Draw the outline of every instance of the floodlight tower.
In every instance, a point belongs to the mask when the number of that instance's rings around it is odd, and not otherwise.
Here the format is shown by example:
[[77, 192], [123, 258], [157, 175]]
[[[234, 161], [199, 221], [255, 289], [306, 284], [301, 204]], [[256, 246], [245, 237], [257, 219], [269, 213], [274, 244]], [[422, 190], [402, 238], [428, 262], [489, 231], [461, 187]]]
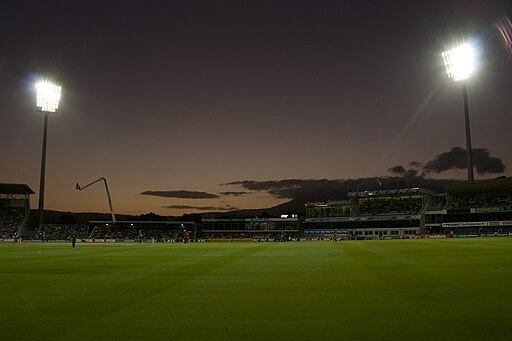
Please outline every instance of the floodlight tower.
[[44, 200], [45, 174], [46, 154], [47, 131], [48, 119], [49, 114], [57, 111], [61, 95], [61, 86], [52, 83], [47, 81], [41, 81], [36, 84], [36, 89], [37, 93], [36, 104], [37, 110], [45, 114], [43, 136], [40, 179], [39, 196], [39, 226], [43, 226]]
[[466, 43], [454, 49], [442, 53], [442, 55], [448, 76], [448, 78], [452, 79], [455, 81], [462, 81], [465, 118], [466, 147], [467, 153], [467, 161], [468, 181], [474, 181], [473, 166], [472, 151], [470, 125], [468, 104], [466, 80], [471, 76], [475, 69], [475, 48], [470, 44]]

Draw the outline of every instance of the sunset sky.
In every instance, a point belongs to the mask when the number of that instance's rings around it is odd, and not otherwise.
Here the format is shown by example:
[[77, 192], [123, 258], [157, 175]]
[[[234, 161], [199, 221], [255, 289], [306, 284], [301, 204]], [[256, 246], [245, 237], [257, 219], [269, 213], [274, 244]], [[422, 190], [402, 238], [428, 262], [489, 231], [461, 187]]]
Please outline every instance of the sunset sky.
[[170, 216], [193, 212], [269, 207], [291, 199], [276, 194], [276, 186], [295, 188], [317, 181], [408, 175], [419, 177], [465, 179], [465, 140], [462, 86], [448, 80], [440, 54], [466, 39], [480, 46], [479, 68], [468, 84], [468, 92], [476, 179], [512, 176], [512, 48], [506, 34], [512, 34], [512, 2], [508, 1], [85, 1], [6, 1], [1, 2], [0, 22], [0, 183], [27, 183], [35, 192], [31, 205], [37, 207], [44, 116], [35, 109], [35, 81], [47, 77], [63, 85], [60, 111], [49, 118], [46, 175], [45, 208], [66, 211], [109, 211], [103, 186], [99, 183], [83, 191], [75, 190], [75, 182], [85, 185], [103, 176], [108, 180], [115, 212], [130, 214], [154, 212]]

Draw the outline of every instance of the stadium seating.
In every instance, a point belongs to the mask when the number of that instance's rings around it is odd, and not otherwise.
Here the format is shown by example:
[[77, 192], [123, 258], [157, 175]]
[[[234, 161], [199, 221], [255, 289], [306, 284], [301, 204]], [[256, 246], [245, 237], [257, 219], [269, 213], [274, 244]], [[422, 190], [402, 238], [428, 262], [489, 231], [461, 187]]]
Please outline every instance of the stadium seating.
[[87, 237], [87, 225], [69, 224], [45, 224], [36, 231], [36, 238], [43, 240], [65, 240], [70, 239], [73, 235], [78, 239], [82, 239]]
[[467, 194], [459, 193], [457, 194], [447, 208], [452, 209], [482, 208], [487, 207], [494, 207], [499, 206], [508, 205], [512, 204], [512, 199], [510, 193], [495, 193], [491, 192], [485, 193], [476, 193], [472, 192]]
[[96, 239], [113, 239], [134, 240], [142, 238], [143, 239], [155, 239], [155, 241], [170, 241], [178, 238], [177, 231], [166, 230], [160, 229], [139, 229], [134, 227], [132, 228], [111, 228], [105, 227], [101, 228], [97, 227], [92, 232], [89, 238]]
[[420, 199], [415, 200], [407, 199], [378, 199], [374, 200], [367, 200], [361, 201], [357, 211], [358, 215], [363, 216], [388, 215], [414, 215], [419, 214], [422, 208], [422, 203]]
[[3, 206], [0, 210], [0, 238], [11, 238], [16, 237], [18, 232], [19, 228], [23, 221], [25, 216], [24, 209], [20, 208], [15, 208]]

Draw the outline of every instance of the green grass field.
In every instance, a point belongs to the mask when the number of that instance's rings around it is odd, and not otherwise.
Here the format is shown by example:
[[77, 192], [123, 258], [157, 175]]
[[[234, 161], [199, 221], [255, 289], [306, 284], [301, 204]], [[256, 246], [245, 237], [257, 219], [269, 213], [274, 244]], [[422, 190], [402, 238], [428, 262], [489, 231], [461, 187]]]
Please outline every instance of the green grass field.
[[210, 340], [327, 340], [509, 340], [512, 335], [512, 238], [483, 239], [361, 241], [305, 243], [174, 244], [80, 244], [73, 250], [69, 244], [32, 243], [14, 244], [0, 244], [0, 338], [8, 340], [111, 340], [115, 339]]

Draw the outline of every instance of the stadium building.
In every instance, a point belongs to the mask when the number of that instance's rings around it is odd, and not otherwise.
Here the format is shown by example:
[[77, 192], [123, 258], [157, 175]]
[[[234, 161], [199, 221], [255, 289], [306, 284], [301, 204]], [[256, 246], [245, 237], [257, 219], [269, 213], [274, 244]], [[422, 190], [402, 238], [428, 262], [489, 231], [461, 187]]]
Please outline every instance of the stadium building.
[[28, 224], [30, 208], [30, 195], [35, 193], [27, 184], [16, 184], [2, 183], [0, 186], [0, 239], [11, 239], [24, 236]]
[[[179, 240], [186, 229], [191, 238], [201, 237], [211, 239], [239, 239], [280, 240], [303, 237], [314, 238], [371, 239], [383, 239], [406, 238], [422, 234], [461, 237], [496, 236], [512, 236], [512, 178], [495, 179], [445, 184], [443, 194], [419, 187], [387, 190], [372, 190], [349, 192], [345, 200], [306, 203], [306, 219], [299, 219], [296, 215], [277, 218], [248, 218], [202, 217], [201, 222], [168, 220], [156, 221], [134, 220], [130, 221], [89, 221], [89, 224], [47, 224], [36, 232], [36, 237], [45, 240], [66, 240], [72, 235], [81, 239], [93, 239], [97, 241], [134, 241], [142, 239], [160, 241]], [[0, 184], [0, 239], [7, 240], [26, 235], [30, 209], [29, 196], [35, 193], [25, 184]]]
[[360, 239], [396, 238], [406, 235], [415, 235], [421, 233], [424, 222], [424, 212], [433, 199], [434, 192], [426, 189], [416, 188], [385, 190], [348, 192], [348, 200], [308, 203], [306, 205], [306, 219], [304, 223], [304, 237], [324, 237], [336, 235], [343, 238]]
[[188, 231], [190, 237], [195, 238], [197, 233], [196, 224], [191, 221], [145, 221], [135, 220], [133, 221], [118, 221], [114, 223], [110, 221], [89, 221], [89, 228], [88, 237], [91, 241], [100, 242], [103, 240], [108, 241], [113, 241], [132, 242], [142, 240], [166, 241], [177, 240], [183, 237], [184, 231]]
[[449, 184], [445, 186], [446, 194], [437, 197], [425, 214], [425, 231], [432, 233], [450, 234], [456, 237], [489, 236], [509, 236], [512, 232], [512, 178], [497, 179]]
[[226, 218], [222, 219], [210, 218], [205, 218], [201, 219], [203, 236], [209, 238], [249, 238], [277, 240], [287, 238], [295, 238], [299, 237], [299, 218], [294, 214], [293, 216], [283, 216], [280, 218]]
[[340, 238], [361, 239], [384, 239], [404, 237], [421, 234], [438, 234], [457, 237], [504, 236], [512, 235], [512, 178], [453, 183], [444, 186], [445, 193], [435, 193], [429, 189], [415, 188], [353, 192], [348, 193], [348, 200], [306, 203], [306, 218], [304, 222], [304, 237], [330, 237], [337, 233]]

